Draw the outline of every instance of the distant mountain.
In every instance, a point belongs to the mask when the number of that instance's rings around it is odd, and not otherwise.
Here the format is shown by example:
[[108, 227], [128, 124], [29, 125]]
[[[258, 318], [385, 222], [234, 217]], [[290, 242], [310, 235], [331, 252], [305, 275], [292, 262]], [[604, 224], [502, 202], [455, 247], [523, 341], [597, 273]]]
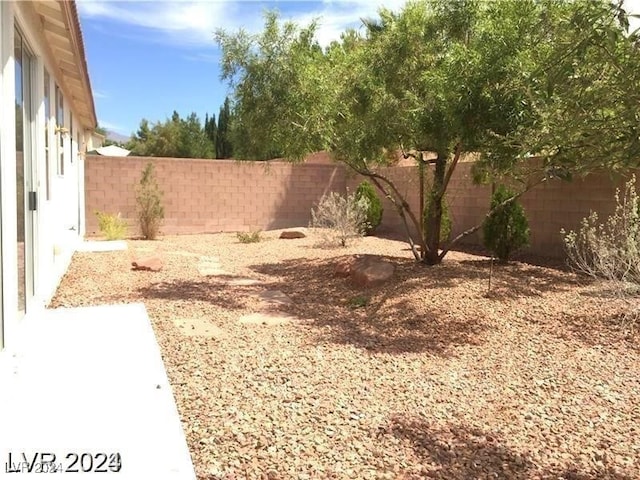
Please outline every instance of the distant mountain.
[[120, 134], [112, 131], [107, 130], [106, 133], [106, 138], [111, 141], [119, 143], [124, 144], [130, 141], [130, 137], [125, 135]]

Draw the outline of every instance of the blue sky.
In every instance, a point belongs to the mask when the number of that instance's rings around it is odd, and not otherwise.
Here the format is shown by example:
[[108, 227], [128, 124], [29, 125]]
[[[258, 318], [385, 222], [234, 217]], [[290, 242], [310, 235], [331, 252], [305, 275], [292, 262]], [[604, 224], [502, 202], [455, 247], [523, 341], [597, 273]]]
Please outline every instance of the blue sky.
[[396, 10], [405, 0], [236, 1], [215, 0], [203, 1], [139, 1], [135, 2], [115, 1], [78, 0], [87, 58], [99, 123], [109, 130], [128, 135], [136, 130], [142, 117], [152, 121], [164, 121], [176, 109], [183, 117], [194, 111], [204, 120], [205, 113], [216, 114], [227, 93], [227, 87], [219, 78], [219, 51], [213, 39], [213, 34], [217, 27], [236, 32], [241, 27], [251, 32], [259, 32], [263, 24], [263, 12], [268, 9], [278, 9], [283, 17], [307, 24], [314, 18], [320, 18], [319, 41], [327, 44], [349, 26], [359, 26], [360, 18], [375, 16], [380, 4]]
[[[232, 32], [242, 28], [252, 32], [260, 31], [263, 24], [263, 12], [268, 9], [278, 9], [284, 18], [307, 24], [314, 18], [319, 18], [320, 26], [318, 36], [320, 43], [327, 44], [348, 27], [360, 25], [360, 18], [374, 17], [381, 4], [396, 11], [406, 0], [317, 0], [313, 1], [269, 0], [148, 1], [78, 0], [87, 58], [99, 122], [101, 126], [127, 136], [136, 130], [142, 117], [152, 121], [164, 121], [176, 109], [183, 117], [195, 111], [203, 121], [205, 113], [216, 114], [227, 93], [227, 86], [219, 80], [219, 52], [213, 38], [214, 31], [220, 27]], [[626, 9], [640, 13], [640, 0], [625, 0]]]

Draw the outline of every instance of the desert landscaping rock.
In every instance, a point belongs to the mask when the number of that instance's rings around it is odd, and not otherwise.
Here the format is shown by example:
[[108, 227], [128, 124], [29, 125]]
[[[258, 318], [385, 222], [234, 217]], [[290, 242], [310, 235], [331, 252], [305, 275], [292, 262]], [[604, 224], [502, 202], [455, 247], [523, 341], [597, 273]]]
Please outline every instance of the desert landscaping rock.
[[205, 266], [198, 266], [198, 271], [201, 276], [210, 277], [223, 277], [231, 275], [231, 273], [227, 271], [217, 267], [204, 265]]
[[[490, 297], [487, 293], [489, 258], [451, 251], [442, 265], [433, 268], [416, 264], [405, 243], [369, 236], [345, 248], [316, 248], [315, 231], [309, 230], [306, 239], [239, 244], [235, 234], [168, 236], [157, 242], [128, 241], [129, 251], [76, 254], [50, 306], [82, 306], [95, 304], [145, 302], [160, 347], [198, 480], [243, 479], [378, 479], [640, 480], [639, 444], [640, 406], [640, 332], [621, 329], [615, 318], [626, 308], [624, 302], [599, 295], [594, 283], [567, 271], [515, 262], [493, 269]], [[395, 274], [378, 288], [362, 291], [334, 273], [336, 261], [365, 253], [375, 254], [395, 265]], [[223, 283], [222, 278], [197, 275], [198, 258], [215, 258], [235, 276], [261, 279], [265, 285], [238, 286]], [[149, 275], [129, 273], [130, 253], [149, 244], [165, 263], [162, 271]], [[294, 301], [271, 312], [258, 294], [278, 289]], [[222, 330], [224, 338], [215, 337], [212, 327], [202, 335], [187, 335], [175, 319], [189, 319], [193, 332], [199, 332], [198, 321]], [[269, 327], [258, 314], [274, 313], [288, 319]], [[171, 251], [192, 252], [196, 257], [166, 254]]]
[[335, 262], [334, 267], [334, 272], [336, 276], [342, 277], [346, 277], [350, 276], [353, 266], [358, 257], [356, 256], [349, 256], [340, 258]]
[[257, 295], [264, 305], [268, 306], [275, 305], [289, 305], [293, 303], [290, 297], [286, 295], [286, 294], [279, 290], [265, 290]]
[[132, 262], [132, 270], [141, 271], [148, 271], [159, 272], [163, 267], [163, 263], [161, 259], [155, 255], [151, 257], [146, 257], [137, 259]]
[[197, 265], [198, 271], [201, 276], [228, 276], [232, 274], [222, 268], [219, 259], [216, 257], [201, 257]]
[[281, 232], [281, 233], [279, 237], [281, 239], [296, 239], [305, 238], [306, 236], [307, 235], [303, 232], [298, 230], [288, 230]]
[[226, 337], [226, 333], [221, 329], [213, 324], [205, 318], [174, 318], [173, 322], [183, 335], [188, 336], [204, 337], [211, 338], [222, 339]]
[[239, 318], [239, 323], [247, 325], [265, 325], [269, 326], [282, 325], [289, 323], [296, 320], [296, 318], [288, 315], [283, 315], [271, 313], [254, 313], [250, 314], [244, 315]]
[[370, 255], [358, 255], [339, 259], [334, 265], [334, 275], [341, 277], [350, 277], [353, 284], [358, 287], [363, 288], [378, 286], [389, 280], [393, 275], [395, 271], [395, 267], [392, 263], [377, 255]]

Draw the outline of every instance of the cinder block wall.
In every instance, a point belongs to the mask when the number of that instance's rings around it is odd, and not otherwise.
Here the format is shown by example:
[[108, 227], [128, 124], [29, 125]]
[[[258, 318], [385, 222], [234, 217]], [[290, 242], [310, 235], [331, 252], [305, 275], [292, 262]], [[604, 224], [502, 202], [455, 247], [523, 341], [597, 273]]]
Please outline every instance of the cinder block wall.
[[[550, 180], [534, 188], [522, 196], [520, 201], [525, 210], [531, 231], [529, 252], [550, 257], [564, 257], [564, 250], [560, 229], [571, 230], [578, 229], [583, 218], [589, 215], [592, 210], [597, 212], [604, 218], [615, 210], [614, 194], [617, 188], [623, 188], [625, 179], [613, 180], [607, 173], [599, 173], [569, 182], [558, 180]], [[479, 186], [472, 184], [471, 163], [460, 163], [450, 185], [449, 195], [453, 224], [453, 234], [455, 235], [481, 222], [489, 209], [491, 192], [489, 186]], [[479, 231], [468, 239], [466, 243], [481, 244], [483, 232]]]
[[[163, 234], [199, 233], [283, 228], [309, 225], [311, 207], [328, 191], [354, 191], [362, 178], [342, 166], [325, 161], [318, 163], [292, 164], [285, 162], [240, 162], [232, 160], [209, 160], [164, 158], [87, 156], [85, 167], [87, 235], [99, 235], [95, 212], [120, 213], [136, 231], [135, 187], [147, 162], [155, 163], [159, 184], [164, 193], [165, 219], [162, 229]], [[604, 216], [614, 211], [614, 190], [623, 184], [625, 179], [614, 181], [606, 174], [596, 174], [571, 182], [554, 180], [533, 189], [521, 198], [531, 227], [531, 245], [528, 251], [535, 254], [559, 257], [564, 256], [560, 228], [576, 229], [584, 217], [594, 209]], [[452, 179], [447, 194], [455, 235], [481, 222], [488, 209], [490, 201], [490, 187], [473, 185], [469, 163], [460, 163]], [[382, 169], [381, 173], [392, 180], [417, 214], [419, 201], [417, 169], [414, 165]], [[383, 199], [384, 213], [381, 231], [405, 237], [405, 230], [395, 208], [387, 199]], [[467, 238], [467, 244], [481, 244], [481, 231]]]
[[[598, 173], [570, 182], [551, 180], [534, 188], [522, 196], [520, 200], [525, 210], [531, 230], [530, 245], [527, 251], [534, 254], [559, 258], [565, 256], [560, 229], [571, 230], [578, 229], [583, 218], [589, 215], [592, 210], [598, 212], [602, 219], [613, 212], [615, 208], [614, 195], [617, 187], [623, 189], [626, 178], [614, 180], [606, 173]], [[461, 163], [457, 167], [447, 190], [447, 199], [453, 224], [452, 237], [482, 222], [490, 206], [491, 186], [473, 184], [471, 172], [472, 163]], [[416, 166], [403, 166], [382, 170], [383, 174], [394, 181], [407, 200], [417, 216], [419, 209], [418, 182], [418, 172]], [[398, 235], [405, 235], [404, 227], [391, 202], [385, 199], [383, 203], [385, 211], [381, 229], [392, 231]], [[482, 245], [482, 230], [466, 238], [463, 243], [471, 245]], [[363, 178], [357, 175], [348, 175], [348, 187], [354, 190]]]
[[99, 234], [95, 210], [115, 214], [119, 212], [135, 230], [136, 222], [135, 188], [140, 179], [142, 170], [150, 160], [155, 166], [158, 182], [164, 194], [165, 219], [161, 231], [165, 234], [198, 233], [282, 228], [309, 225], [311, 207], [325, 193], [332, 191], [345, 192], [346, 184], [344, 168], [334, 165], [295, 165], [284, 162], [239, 162], [231, 160], [209, 160], [164, 158], [87, 156], [85, 168], [87, 235]]

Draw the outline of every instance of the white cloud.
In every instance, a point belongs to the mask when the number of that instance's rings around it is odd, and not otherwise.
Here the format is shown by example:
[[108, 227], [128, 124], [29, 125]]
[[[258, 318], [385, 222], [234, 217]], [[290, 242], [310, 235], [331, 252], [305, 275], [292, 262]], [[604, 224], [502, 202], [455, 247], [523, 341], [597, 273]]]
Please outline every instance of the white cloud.
[[235, 9], [233, 3], [221, 1], [211, 2], [178, 1], [168, 2], [154, 2], [148, 1], [130, 2], [80, 0], [78, 3], [81, 15], [90, 18], [103, 18], [141, 28], [149, 35], [148, 40], [153, 41], [164, 40], [180, 44], [194, 45], [201, 44], [213, 44], [213, 32], [219, 27], [224, 26], [225, 19], [232, 15]]
[[318, 38], [321, 44], [326, 45], [332, 40], [337, 39], [346, 28], [360, 25], [360, 19], [375, 16], [379, 8], [383, 5], [394, 10], [400, 8], [406, 0], [328, 0], [309, 2], [309, 9], [303, 12], [287, 13], [286, 2], [260, 1], [238, 1], [224, 0], [202, 1], [145, 1], [131, 2], [99, 0], [77, 0], [82, 16], [89, 18], [104, 18], [134, 26], [146, 31], [146, 40], [151, 42], [168, 41], [174, 44], [193, 46], [212, 45], [214, 32], [220, 27], [232, 32], [242, 27], [250, 32], [256, 32], [261, 30], [263, 23], [262, 13], [266, 9], [275, 7], [282, 11], [283, 17], [304, 25], [317, 17], [319, 21]]
[[100, 127], [101, 127], [109, 131], [125, 134], [129, 134], [130, 132], [128, 131], [122, 126], [118, 124], [106, 121], [102, 119], [99, 119], [98, 123]]

